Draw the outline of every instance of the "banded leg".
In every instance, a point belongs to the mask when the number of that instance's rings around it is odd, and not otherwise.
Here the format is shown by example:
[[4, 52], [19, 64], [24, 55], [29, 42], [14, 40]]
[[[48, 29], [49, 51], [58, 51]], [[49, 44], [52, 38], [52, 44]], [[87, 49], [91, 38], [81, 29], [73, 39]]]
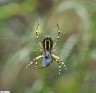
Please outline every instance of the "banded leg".
[[36, 37], [39, 42], [38, 30], [39, 24], [38, 22], [36, 29]]
[[44, 68], [44, 66], [40, 67], [37, 67], [38, 62], [36, 61], [35, 65], [35, 69], [40, 69]]
[[41, 41], [40, 43], [38, 33], [39, 21], [36, 28], [36, 37], [39, 42], [39, 44], [41, 48], [42, 52], [44, 49], [42, 46]]
[[59, 66], [59, 70], [58, 74], [61, 74], [61, 66], [59, 62], [60, 61], [57, 61]]
[[58, 23], [57, 25], [58, 29], [58, 33], [56, 41], [53, 46], [55, 46], [57, 43], [59, 39], [60, 35], [60, 29]]
[[43, 58], [43, 56], [41, 55], [37, 57], [32, 60], [26, 67], [27, 69], [31, 64], [32, 66], [33, 62], [36, 62], [35, 68], [37, 68], [37, 63], [38, 59]]
[[44, 51], [40, 48], [37, 49], [42, 52]]
[[43, 46], [42, 46], [41, 42], [39, 42], [40, 48], [38, 48], [42, 53], [44, 50]]
[[[54, 57], [52, 56], [54, 60], [58, 63], [59, 69], [58, 75], [61, 74], [61, 68], [60, 61], [59, 61]], [[57, 75], [56, 74], [56, 76], [57, 76]]]
[[36, 60], [35, 65], [35, 69], [37, 69], [38, 60], [37, 62]]
[[43, 66], [41, 67], [35, 68], [38, 69], [42, 69], [46, 67]]
[[59, 63], [60, 61], [62, 65], [63, 63], [63, 65], [67, 71], [67, 68], [63, 61], [61, 61], [63, 60], [59, 58], [59, 57], [52, 54], [52, 56], [54, 59], [59, 61]]

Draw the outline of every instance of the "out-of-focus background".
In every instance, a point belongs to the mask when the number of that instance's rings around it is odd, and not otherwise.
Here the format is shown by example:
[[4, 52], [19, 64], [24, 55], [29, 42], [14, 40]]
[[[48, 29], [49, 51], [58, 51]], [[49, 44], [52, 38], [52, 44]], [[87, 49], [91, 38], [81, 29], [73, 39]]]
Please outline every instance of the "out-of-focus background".
[[[7, 90], [11, 92], [12, 93], [96, 93], [96, 0], [82, 0], [84, 1], [76, 0], [0, 0], [0, 90]], [[57, 25], [58, 23], [61, 31], [61, 33], [60, 38], [55, 48], [56, 50], [54, 54], [60, 57], [66, 65], [67, 66], [67, 70], [66, 71], [62, 65], [62, 70], [61, 75], [56, 77], [51, 77], [58, 73], [58, 65], [55, 61], [48, 67], [40, 70], [36, 70], [34, 67], [35, 64], [31, 65], [28, 69], [24, 68], [30, 63], [32, 59], [40, 55], [42, 53], [37, 49], [40, 47], [37, 40], [36, 39], [35, 33], [38, 22], [39, 22], [39, 25], [38, 32], [40, 40], [41, 40], [47, 35], [51, 36], [55, 43], [58, 31]], [[39, 66], [43, 65], [42, 64], [42, 60], [39, 60], [38, 65]]]

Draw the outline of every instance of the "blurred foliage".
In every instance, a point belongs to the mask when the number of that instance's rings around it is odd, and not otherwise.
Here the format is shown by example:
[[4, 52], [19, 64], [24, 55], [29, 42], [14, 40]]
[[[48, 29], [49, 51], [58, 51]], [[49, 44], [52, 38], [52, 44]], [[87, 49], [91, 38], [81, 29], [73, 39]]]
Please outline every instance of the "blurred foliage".
[[[96, 12], [96, 1], [94, 0], [83, 0], [85, 1], [77, 0], [0, 0], [0, 90], [8, 90], [12, 92], [10, 93], [96, 93], [96, 46]], [[66, 71], [62, 65], [62, 73], [60, 76], [54, 77], [50, 77], [58, 73], [58, 65], [57, 63], [53, 61], [53, 63], [48, 67], [41, 70], [37, 70], [34, 68], [34, 64], [27, 69], [25, 69], [26, 66], [32, 59], [41, 54], [39, 50], [38, 49], [39, 45], [35, 35], [36, 25], [37, 27], [38, 21], [39, 23], [39, 32], [38, 30], [40, 40], [45, 37], [44, 36], [48, 35], [52, 37], [54, 41], [56, 40], [58, 29], [56, 25], [58, 23], [60, 27], [61, 33], [59, 41], [57, 45], [56, 46], [56, 52], [53, 53], [57, 55], [65, 62], [65, 63], [68, 69]], [[40, 60], [38, 66], [42, 65], [42, 60]]]

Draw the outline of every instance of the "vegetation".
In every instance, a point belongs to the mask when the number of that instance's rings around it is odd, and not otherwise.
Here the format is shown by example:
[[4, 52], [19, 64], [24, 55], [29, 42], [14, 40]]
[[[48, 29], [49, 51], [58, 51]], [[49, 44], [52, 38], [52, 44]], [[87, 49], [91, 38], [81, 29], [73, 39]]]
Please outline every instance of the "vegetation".
[[[96, 46], [95, 48], [96, 42], [96, 5], [96, 1], [92, 2], [91, 0], [86, 0], [82, 1], [78, 0], [0, 0], [0, 90], [8, 90], [12, 92], [10, 93], [96, 93]], [[38, 50], [39, 46], [38, 42], [36, 39], [35, 33], [38, 22], [40, 23], [38, 32], [40, 40], [41, 40], [47, 35], [51, 36], [55, 42], [57, 36], [58, 30], [57, 26], [55, 25], [59, 24], [59, 25], [61, 32], [60, 38], [56, 46], [56, 51], [53, 53], [57, 55], [63, 60], [67, 67], [66, 71], [62, 65], [62, 72], [60, 76], [55, 77], [51, 77], [58, 73], [58, 65], [54, 60], [53, 62], [49, 67], [39, 70], [34, 69], [34, 64], [29, 67], [30, 68], [25, 68], [30, 61], [35, 57], [41, 54], [42, 53]], [[43, 65], [42, 64], [42, 60], [39, 60], [38, 65], [39, 66]]]

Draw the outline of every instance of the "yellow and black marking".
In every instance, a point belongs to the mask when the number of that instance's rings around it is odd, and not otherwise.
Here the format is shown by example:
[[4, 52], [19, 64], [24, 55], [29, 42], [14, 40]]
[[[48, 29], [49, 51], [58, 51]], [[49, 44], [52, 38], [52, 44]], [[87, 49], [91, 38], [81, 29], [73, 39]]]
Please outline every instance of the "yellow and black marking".
[[[36, 28], [36, 37], [39, 42], [39, 44], [41, 48], [39, 49], [42, 52], [41, 55], [35, 58], [25, 67], [28, 68], [30, 65], [32, 65], [34, 62], [37, 62], [35, 63], [35, 67], [36, 69], [41, 69], [45, 67], [48, 67], [43, 65], [42, 67], [40, 67], [39, 68], [37, 67], [38, 61], [39, 59], [43, 58], [43, 62], [47, 63], [48, 62], [48, 60], [51, 60], [51, 61], [49, 61], [50, 64], [52, 62], [52, 60], [55, 60], [57, 62], [59, 67], [58, 68], [59, 68], [59, 71], [58, 74], [56, 76], [59, 75], [61, 73], [61, 64], [63, 64], [64, 67], [65, 67], [65, 69], [67, 69], [66, 65], [64, 64], [64, 62], [62, 61], [62, 59], [57, 56], [53, 54], [53, 51], [54, 51], [54, 46], [56, 45], [59, 39], [60, 36], [60, 29], [59, 29], [59, 25], [57, 24], [57, 27], [58, 27], [58, 35], [57, 35], [56, 41], [54, 43], [51, 37], [50, 36], [45, 36], [42, 40], [41, 42], [39, 41], [39, 36], [38, 36], [38, 27], [39, 27], [39, 22]], [[47, 51], [47, 53], [49, 53], [50, 57], [46, 56], [46, 54], [44, 52]], [[51, 59], [53, 59], [51, 60]], [[46, 58], [47, 57], [47, 58]], [[49, 64], [48, 65], [49, 65]]]
[[45, 50], [47, 50], [51, 51], [51, 50], [53, 47], [53, 41], [50, 36], [45, 36], [43, 40], [42, 41], [42, 45]]
[[38, 37], [38, 33], [36, 31], [36, 35], [37, 41], [39, 38]]
[[38, 33], [37, 33], [39, 25], [39, 22], [36, 29], [36, 37], [38, 41], [39, 37], [38, 39]]
[[57, 25], [58, 29], [58, 33], [56, 42], [57, 42], [60, 36], [60, 31], [58, 23]]
[[32, 60], [26, 67], [27, 68], [32, 64], [34, 63], [32, 62], [36, 62], [35, 68], [37, 69], [37, 61], [41, 58], [43, 58], [43, 56], [41, 55], [37, 57]]
[[60, 35], [60, 29], [58, 23], [57, 25], [58, 29], [58, 33], [57, 38], [53, 46], [53, 49], [54, 47], [57, 43], [59, 39]]

